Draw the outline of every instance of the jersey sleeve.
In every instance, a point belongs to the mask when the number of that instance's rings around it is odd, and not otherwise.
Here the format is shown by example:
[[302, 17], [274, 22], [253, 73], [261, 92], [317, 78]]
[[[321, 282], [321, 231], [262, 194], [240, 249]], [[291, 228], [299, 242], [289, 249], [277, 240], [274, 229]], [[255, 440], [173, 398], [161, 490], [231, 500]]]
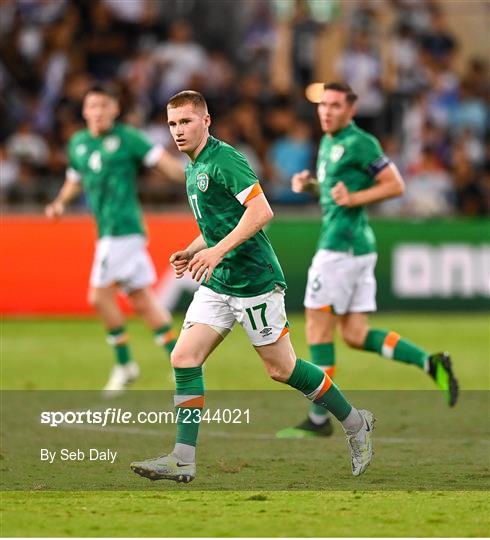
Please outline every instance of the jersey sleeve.
[[72, 137], [68, 144], [67, 154], [68, 156], [68, 165], [66, 171], [66, 178], [71, 181], [76, 182], [81, 182], [81, 175], [78, 169], [78, 165], [75, 153], [74, 146], [74, 141]]
[[375, 137], [370, 136], [363, 139], [358, 149], [358, 154], [361, 167], [373, 178], [387, 166], [392, 162], [384, 152], [379, 142]]
[[246, 159], [242, 154], [231, 148], [222, 150], [219, 167], [221, 178], [226, 189], [228, 189], [243, 206], [250, 200], [262, 192], [258, 177], [249, 165]]
[[138, 130], [129, 128], [127, 132], [129, 140], [129, 145], [131, 152], [135, 159], [137, 161], [147, 167], [151, 167], [155, 166], [159, 159], [163, 148], [159, 145], [153, 145], [144, 133]]

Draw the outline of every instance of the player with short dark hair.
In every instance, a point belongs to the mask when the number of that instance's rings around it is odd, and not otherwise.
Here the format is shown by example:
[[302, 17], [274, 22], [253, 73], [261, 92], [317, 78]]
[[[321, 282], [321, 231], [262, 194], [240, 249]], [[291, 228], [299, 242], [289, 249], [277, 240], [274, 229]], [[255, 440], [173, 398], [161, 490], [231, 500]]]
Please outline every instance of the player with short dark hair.
[[[372, 458], [371, 436], [374, 425], [374, 415], [368, 411], [354, 409], [326, 373], [316, 366], [297, 358], [290, 341], [284, 299], [286, 285], [281, 267], [263, 228], [274, 217], [257, 177], [242, 154], [209, 134], [210, 117], [203, 97], [196, 92], [186, 91], [171, 98], [167, 107], [168, 126], [179, 150], [187, 154], [191, 160], [186, 169], [186, 186], [190, 204], [201, 233], [187, 248], [172, 255], [170, 261], [178, 278], [188, 269], [200, 285], [186, 314], [184, 325], [171, 356], [176, 382], [175, 406], [178, 420], [176, 444], [171, 454], [154, 459], [131, 463], [131, 468], [138, 474], [153, 480], [163, 479], [190, 482], [196, 475], [195, 454], [199, 424], [204, 403], [204, 386], [202, 365], [237, 322], [242, 325], [272, 378], [301, 391], [308, 399], [327, 408], [343, 424], [351, 451], [352, 473], [357, 476], [367, 468]], [[198, 420], [185, 423], [183, 416]]]
[[[403, 179], [396, 167], [384, 153], [377, 139], [357, 126], [353, 121], [357, 96], [347, 84], [334, 82], [324, 85], [318, 104], [318, 115], [323, 133], [318, 154], [316, 178], [307, 170], [295, 174], [292, 179], [292, 189], [296, 192], [314, 190], [319, 194], [323, 217], [321, 231], [316, 253], [310, 266], [304, 304], [306, 313], [306, 333], [312, 362], [334, 377], [335, 367], [334, 331], [337, 325], [346, 344], [357, 349], [375, 352], [385, 357], [416, 366], [429, 374], [443, 391], [450, 406], [456, 403], [458, 395], [458, 384], [453, 374], [450, 356], [446, 353], [431, 354], [392, 331], [370, 328], [368, 322], [368, 313], [376, 311], [376, 283], [374, 272], [377, 257], [375, 236], [368, 222], [365, 206], [400, 195], [404, 189]], [[332, 433], [332, 425], [327, 411], [320, 406], [313, 404], [306, 420], [294, 428], [286, 428], [278, 433], [278, 437], [297, 438], [317, 435], [326, 437]]]
[[51, 218], [62, 216], [66, 205], [84, 190], [97, 224], [98, 236], [90, 280], [89, 301], [97, 310], [107, 329], [107, 341], [114, 349], [116, 363], [104, 390], [112, 395], [121, 391], [139, 376], [139, 367], [133, 359], [129, 348], [124, 316], [118, 305], [116, 295], [118, 287], [126, 293], [137, 314], [141, 316], [154, 333], [156, 342], [170, 353], [176, 341], [171, 328], [172, 321], [169, 313], [161, 309], [151, 288], [156, 276], [152, 261], [146, 249], [146, 235], [136, 189], [137, 173], [140, 166], [155, 167], [169, 178], [179, 182], [184, 180], [183, 165], [161, 147], [153, 145], [141, 131], [115, 121], [120, 112], [117, 97], [110, 88], [95, 85], [84, 96], [82, 113], [88, 127], [73, 134], [68, 145], [68, 166], [65, 182], [55, 200], [46, 207], [46, 215]]

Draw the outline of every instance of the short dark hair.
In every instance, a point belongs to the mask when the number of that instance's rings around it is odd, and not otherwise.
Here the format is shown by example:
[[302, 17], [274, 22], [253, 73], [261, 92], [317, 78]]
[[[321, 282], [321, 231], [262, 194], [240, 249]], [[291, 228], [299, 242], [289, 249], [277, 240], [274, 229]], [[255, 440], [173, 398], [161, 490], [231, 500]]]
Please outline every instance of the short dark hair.
[[353, 90], [347, 83], [341, 82], [332, 82], [324, 84], [324, 90], [332, 90], [344, 93], [346, 97], [347, 102], [352, 105], [358, 98], [357, 94]]
[[186, 90], [178, 93], [171, 97], [167, 103], [167, 107], [172, 108], [177, 108], [190, 103], [196, 108], [200, 108], [207, 112], [207, 105], [206, 101], [204, 97], [200, 92], [190, 90]]
[[95, 84], [90, 87], [86, 92], [84, 96], [84, 100], [89, 94], [99, 94], [107, 96], [117, 101], [120, 99], [116, 91], [113, 87], [99, 84]]

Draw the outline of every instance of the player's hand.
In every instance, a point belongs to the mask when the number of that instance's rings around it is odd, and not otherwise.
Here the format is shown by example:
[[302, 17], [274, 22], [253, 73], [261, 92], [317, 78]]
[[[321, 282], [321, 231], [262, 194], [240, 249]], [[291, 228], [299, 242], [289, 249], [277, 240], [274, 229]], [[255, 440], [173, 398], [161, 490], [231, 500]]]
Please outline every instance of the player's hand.
[[335, 203], [339, 206], [344, 206], [348, 207], [352, 206], [352, 197], [345, 185], [342, 181], [339, 181], [330, 191], [332, 197]]
[[190, 253], [186, 250], [181, 250], [183, 251], [178, 251], [174, 253], [170, 256], [169, 261], [174, 271], [176, 278], [179, 279], [183, 276], [189, 265], [189, 262], [191, 258]]
[[304, 170], [300, 172], [293, 175], [291, 182], [292, 191], [298, 193], [302, 192], [307, 191], [311, 182], [313, 178], [309, 170]]
[[64, 213], [65, 207], [64, 203], [56, 200], [46, 206], [45, 209], [45, 215], [49, 218], [51, 219], [59, 217]]
[[195, 254], [189, 264], [188, 268], [192, 275], [192, 278], [199, 282], [206, 272], [205, 283], [208, 282], [216, 266], [221, 262], [223, 255], [214, 247], [204, 249]]

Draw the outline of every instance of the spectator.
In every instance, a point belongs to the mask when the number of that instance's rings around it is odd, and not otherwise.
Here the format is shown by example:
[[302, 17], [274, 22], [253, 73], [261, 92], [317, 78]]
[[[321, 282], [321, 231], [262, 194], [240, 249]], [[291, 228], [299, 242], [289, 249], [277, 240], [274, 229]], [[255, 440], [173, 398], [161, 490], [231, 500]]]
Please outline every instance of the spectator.
[[183, 19], [173, 22], [170, 28], [168, 41], [157, 46], [154, 52], [153, 59], [161, 76], [158, 85], [158, 96], [159, 104], [163, 106], [173, 94], [190, 86], [190, 82], [193, 76], [200, 75], [204, 77], [207, 72], [208, 57], [203, 47], [192, 40], [192, 30], [188, 22]]
[[468, 131], [483, 139], [487, 126], [487, 109], [483, 100], [465, 80], [460, 87], [457, 101], [454, 106], [450, 111], [449, 119], [451, 126], [451, 132], [456, 136], [461, 135], [464, 131]]
[[478, 182], [478, 174], [472, 164], [467, 154], [463, 145], [457, 144], [453, 148], [452, 173], [454, 181], [456, 200], [456, 207], [462, 215], [473, 216], [485, 215], [485, 194], [483, 189], [483, 185]]
[[439, 217], [451, 215], [453, 211], [455, 195], [451, 177], [440, 162], [434, 149], [430, 145], [423, 148], [420, 162], [413, 166], [408, 172], [406, 179], [406, 189], [404, 198], [405, 202], [405, 212], [410, 215], [415, 215], [423, 217]]
[[311, 129], [309, 124], [292, 115], [287, 132], [282, 136], [272, 143], [267, 154], [270, 172], [272, 176], [269, 191], [271, 202], [281, 204], [299, 204], [312, 201], [311, 195], [304, 193], [295, 193], [291, 191], [290, 184], [292, 176], [297, 172], [312, 168], [314, 157], [314, 148], [311, 138]]
[[457, 46], [457, 42], [448, 28], [444, 14], [438, 6], [433, 5], [430, 12], [431, 23], [430, 28], [421, 36], [421, 47], [431, 65], [438, 65], [448, 69], [452, 62]]
[[382, 67], [380, 59], [371, 46], [369, 34], [361, 30], [355, 32], [351, 39], [351, 44], [341, 56], [336, 66], [339, 78], [349, 84], [358, 95], [356, 121], [360, 127], [378, 135], [381, 129], [380, 118], [384, 103], [383, 93], [381, 87]]

